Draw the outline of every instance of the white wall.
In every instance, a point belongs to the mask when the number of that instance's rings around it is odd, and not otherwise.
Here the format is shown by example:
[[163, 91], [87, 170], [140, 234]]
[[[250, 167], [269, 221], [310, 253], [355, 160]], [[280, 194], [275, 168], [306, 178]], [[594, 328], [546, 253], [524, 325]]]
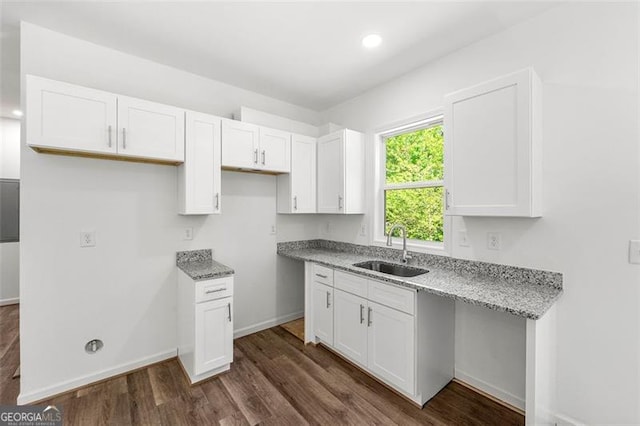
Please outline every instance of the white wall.
[[[11, 179], [20, 179], [20, 121], [18, 120], [0, 117], [0, 178]], [[10, 304], [17, 303], [19, 299], [19, 242], [7, 242], [5, 243], [0, 243], [0, 306]]]
[[[177, 180], [176, 167], [37, 154], [25, 145], [23, 135], [22, 168], [21, 333], [21, 402], [35, 399], [147, 362], [175, 354], [176, 340], [175, 318], [176, 252], [180, 250], [214, 248], [214, 257], [235, 269], [235, 325], [242, 332], [299, 314], [303, 309], [300, 264], [276, 260], [276, 239], [286, 237], [292, 239], [314, 237], [318, 228], [312, 218], [291, 218], [275, 215], [275, 177], [225, 172], [222, 176], [222, 216], [184, 217], [177, 214]], [[314, 112], [31, 25], [23, 23], [21, 34], [21, 72], [38, 75], [227, 117], [243, 105], [302, 121], [313, 122], [317, 118]], [[97, 245], [93, 248], [79, 248], [79, 231], [95, 229]], [[84, 353], [84, 343], [93, 338], [100, 338], [106, 344], [100, 353], [90, 356]], [[182, 241], [184, 227], [194, 227], [194, 241]], [[269, 234], [274, 223], [278, 226], [279, 236]]]
[[[639, 342], [640, 338], [640, 266], [628, 264], [628, 240], [640, 237], [638, 110], [638, 6], [634, 3], [600, 3], [565, 4], [489, 38], [478, 42], [323, 113], [324, 119], [368, 132], [394, 122], [441, 107], [444, 94], [532, 65], [544, 81], [543, 143], [544, 147], [544, 216], [540, 219], [456, 218], [453, 222], [453, 256], [564, 272], [565, 290], [557, 305], [555, 354], [557, 379], [552, 409], [559, 418], [593, 424], [640, 424]], [[515, 372], [524, 365], [524, 340], [515, 330], [525, 331], [523, 321], [510, 315], [472, 309], [458, 303], [456, 321], [456, 367], [492, 387], [524, 397], [523, 374], [504, 377], [500, 365]], [[355, 241], [360, 219], [331, 217], [333, 239]], [[485, 249], [486, 231], [501, 231], [503, 249], [497, 252]], [[472, 247], [459, 247], [456, 242], [457, 229], [467, 229]], [[484, 355], [495, 342], [490, 356]]]

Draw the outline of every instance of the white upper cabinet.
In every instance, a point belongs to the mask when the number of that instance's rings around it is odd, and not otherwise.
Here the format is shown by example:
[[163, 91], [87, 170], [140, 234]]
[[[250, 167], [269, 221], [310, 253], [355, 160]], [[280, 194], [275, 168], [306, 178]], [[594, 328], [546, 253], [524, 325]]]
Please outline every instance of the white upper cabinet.
[[290, 173], [291, 133], [267, 128], [248, 123], [225, 119], [222, 123], [222, 167], [232, 169], [244, 169], [275, 173]]
[[27, 143], [36, 150], [50, 149], [102, 154], [116, 154], [116, 124], [117, 96], [110, 93], [29, 75], [26, 77], [27, 91], [26, 118], [27, 126]]
[[180, 214], [219, 214], [221, 210], [221, 118], [205, 114], [187, 111], [185, 122], [185, 162], [178, 167], [179, 210]]
[[293, 134], [291, 140], [291, 170], [289, 174], [283, 174], [278, 176], [277, 181], [277, 213], [316, 213], [316, 139], [311, 137]]
[[118, 96], [118, 153], [131, 157], [161, 159], [178, 162], [184, 161], [184, 110], [175, 107], [123, 96]]
[[444, 129], [445, 137], [445, 157], [446, 215], [474, 216], [537, 217], [541, 215], [541, 82], [532, 69], [526, 69], [470, 88], [455, 92], [445, 97]]
[[365, 158], [364, 139], [361, 133], [346, 129], [319, 138], [317, 144], [317, 213], [347, 214], [363, 214], [365, 207], [364, 191], [365, 171], [364, 166]]
[[259, 160], [259, 126], [238, 121], [224, 119], [222, 122], [222, 166], [230, 168], [246, 168], [251, 169], [258, 168]]
[[261, 127], [259, 132], [260, 158], [260, 164], [261, 168], [272, 172], [285, 173], [289, 173], [291, 166], [291, 133], [267, 128]]
[[60, 152], [75, 155], [91, 156], [175, 164], [184, 162], [184, 110], [178, 108], [29, 75], [26, 78], [27, 106], [27, 144], [38, 152]]

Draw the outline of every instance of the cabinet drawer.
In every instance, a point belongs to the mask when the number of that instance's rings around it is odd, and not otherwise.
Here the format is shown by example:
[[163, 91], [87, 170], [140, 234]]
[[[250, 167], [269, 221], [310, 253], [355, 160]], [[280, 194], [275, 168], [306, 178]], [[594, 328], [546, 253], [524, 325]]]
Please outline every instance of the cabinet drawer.
[[340, 271], [335, 271], [334, 276], [334, 287], [344, 291], [350, 293], [366, 298], [367, 296], [367, 291], [368, 281], [366, 278], [351, 274]]
[[233, 295], [233, 276], [210, 280], [196, 282], [195, 299], [196, 303], [228, 297]]
[[313, 281], [328, 285], [333, 287], [334, 283], [334, 273], [333, 269], [329, 268], [317, 264], [313, 264]]
[[416, 291], [398, 287], [378, 281], [368, 280], [368, 296], [369, 300], [373, 301], [386, 306], [414, 315], [415, 309], [415, 301]]

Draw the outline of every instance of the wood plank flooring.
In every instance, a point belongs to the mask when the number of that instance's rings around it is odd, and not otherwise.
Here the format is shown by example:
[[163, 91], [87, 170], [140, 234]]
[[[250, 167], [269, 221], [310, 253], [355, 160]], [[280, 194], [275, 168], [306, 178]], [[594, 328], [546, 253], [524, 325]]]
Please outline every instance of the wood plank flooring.
[[[524, 417], [456, 383], [450, 383], [421, 410], [322, 346], [307, 346], [280, 326], [257, 333], [234, 341], [234, 362], [230, 371], [195, 386], [190, 386], [175, 358], [164, 362], [56, 397], [43, 403], [63, 406], [65, 424], [78, 425], [92, 424], [139, 425], [332, 425], [340, 424], [373, 425], [523, 425]], [[18, 379], [10, 379], [19, 363], [18, 306], [0, 307], [0, 404], [15, 404], [18, 391]]]

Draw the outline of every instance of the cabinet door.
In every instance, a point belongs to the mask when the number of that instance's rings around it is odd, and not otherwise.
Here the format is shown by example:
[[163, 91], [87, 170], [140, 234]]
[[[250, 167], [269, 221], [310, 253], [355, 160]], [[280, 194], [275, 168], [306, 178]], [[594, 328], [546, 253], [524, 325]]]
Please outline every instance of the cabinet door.
[[178, 168], [180, 209], [180, 214], [208, 214], [221, 213], [221, 173], [220, 118], [204, 114], [188, 111], [186, 115], [185, 126], [185, 163]]
[[330, 345], [333, 345], [333, 288], [320, 283], [314, 282], [313, 285], [313, 314], [314, 334], [317, 338]]
[[116, 153], [116, 95], [110, 93], [28, 75], [26, 79], [27, 102], [26, 106], [27, 144], [35, 148], [45, 148], [92, 153]]
[[359, 364], [367, 366], [367, 325], [366, 318], [368, 305], [366, 300], [360, 297], [336, 289], [334, 292], [334, 319], [335, 323], [334, 332], [334, 348], [346, 356]]
[[291, 158], [291, 174], [290, 172], [291, 197], [292, 213], [316, 213], [316, 139], [309, 137], [298, 135], [292, 135]]
[[263, 170], [276, 172], [289, 173], [291, 168], [291, 133], [265, 128], [260, 128], [259, 134], [260, 158], [259, 157], [260, 166]]
[[259, 156], [259, 127], [255, 125], [232, 120], [222, 120], [222, 167], [260, 169]]
[[537, 134], [534, 121], [534, 97], [532, 93], [538, 86], [533, 70], [527, 69], [489, 82], [450, 94], [445, 99], [444, 127], [445, 131], [445, 184], [447, 188], [446, 213], [450, 215], [479, 216], [535, 216], [537, 200], [532, 203], [539, 188], [533, 186], [539, 174], [537, 168]]
[[173, 161], [180, 163], [184, 161], [184, 110], [170, 106], [128, 97], [118, 96], [118, 153], [130, 157]]
[[368, 338], [368, 368], [374, 373], [400, 389], [411, 394], [415, 394], [415, 368], [414, 364], [415, 354], [414, 317], [379, 304], [369, 301], [368, 318], [369, 327]]
[[199, 375], [233, 362], [233, 333], [232, 302], [233, 298], [226, 298], [195, 304], [195, 374]]
[[342, 213], [344, 205], [344, 141], [343, 132], [339, 132], [333, 134], [321, 137], [318, 141], [317, 152], [317, 209], [318, 213]]

